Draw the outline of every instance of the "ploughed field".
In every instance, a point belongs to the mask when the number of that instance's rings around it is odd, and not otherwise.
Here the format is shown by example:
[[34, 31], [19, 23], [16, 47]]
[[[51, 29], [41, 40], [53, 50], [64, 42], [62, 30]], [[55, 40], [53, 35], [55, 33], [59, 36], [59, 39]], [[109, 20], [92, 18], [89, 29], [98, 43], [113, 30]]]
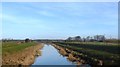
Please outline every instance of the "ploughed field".
[[85, 60], [85, 64], [96, 65], [119, 65], [120, 57], [119, 51], [120, 47], [120, 45], [118, 44], [107, 43], [99, 42], [55, 42], [53, 43], [64, 48], [65, 49], [73, 50], [72, 51], [73, 56], [78, 58], [81, 59]]

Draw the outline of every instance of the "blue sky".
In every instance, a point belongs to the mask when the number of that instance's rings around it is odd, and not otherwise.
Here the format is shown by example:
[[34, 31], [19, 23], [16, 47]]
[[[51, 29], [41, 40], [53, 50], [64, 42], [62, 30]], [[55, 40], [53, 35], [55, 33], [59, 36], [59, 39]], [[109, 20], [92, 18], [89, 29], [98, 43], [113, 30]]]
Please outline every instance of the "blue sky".
[[117, 38], [118, 36], [118, 3], [116, 2], [76, 2], [78, 3], [73, 2], [69, 3], [61, 2], [54, 3], [50, 2], [44, 3], [46, 2], [14, 2], [8, 3], [6, 2], [2, 3], [2, 25], [2, 31], [3, 29], [2, 36], [4, 38], [9, 38], [22, 39], [26, 38], [39, 39], [64, 39], [70, 36], [75, 36], [80, 35], [81, 37], [85, 37], [89, 35], [92, 36], [97, 34], [101, 34], [107, 36], [105, 37], [110, 37]]

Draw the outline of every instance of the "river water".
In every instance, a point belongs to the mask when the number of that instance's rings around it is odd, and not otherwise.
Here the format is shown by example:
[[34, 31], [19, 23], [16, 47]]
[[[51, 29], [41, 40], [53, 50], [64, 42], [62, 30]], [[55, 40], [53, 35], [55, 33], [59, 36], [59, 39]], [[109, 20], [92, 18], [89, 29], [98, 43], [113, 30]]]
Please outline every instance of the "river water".
[[60, 55], [56, 48], [55, 48], [52, 46], [48, 44], [44, 45], [43, 49], [40, 51], [42, 52], [41, 56], [38, 56], [35, 60], [34, 64], [31, 65], [74, 65], [74, 63], [73, 63], [68, 60], [66, 59], [68, 58], [61, 56], [63, 55]]
[[[49, 44], [45, 44], [42, 50], [41, 49], [41, 53], [42, 51], [41, 56], [36, 57], [35, 61], [32, 65], [32, 67], [35, 65], [72, 65], [72, 67], [76, 67], [76, 64], [68, 60], [67, 57], [65, 57], [60, 54], [59, 54], [58, 50], [51, 45]], [[88, 66], [84, 65], [86, 66], [84, 67], [90, 67]]]

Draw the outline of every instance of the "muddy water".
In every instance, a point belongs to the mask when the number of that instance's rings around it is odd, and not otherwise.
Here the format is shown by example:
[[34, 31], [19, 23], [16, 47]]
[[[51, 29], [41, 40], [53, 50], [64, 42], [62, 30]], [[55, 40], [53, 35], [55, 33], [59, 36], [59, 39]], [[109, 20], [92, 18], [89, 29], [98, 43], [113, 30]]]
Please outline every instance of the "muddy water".
[[48, 44], [47, 44], [43, 47], [42, 51], [42, 55], [37, 57], [36, 58], [34, 64], [31, 65], [76, 65], [68, 60], [66, 59], [68, 58], [61, 56], [63, 55], [60, 55], [56, 48], [55, 48], [52, 46]]

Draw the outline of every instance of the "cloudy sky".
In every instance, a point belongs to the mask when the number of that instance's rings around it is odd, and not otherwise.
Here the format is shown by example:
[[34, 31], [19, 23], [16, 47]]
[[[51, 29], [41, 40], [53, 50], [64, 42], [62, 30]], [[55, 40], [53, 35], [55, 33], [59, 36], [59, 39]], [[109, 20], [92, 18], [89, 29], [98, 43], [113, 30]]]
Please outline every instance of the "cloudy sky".
[[116, 2], [75, 2], [68, 3], [66, 2], [56, 2], [58, 3], [52, 2], [14, 2], [8, 3], [10, 2], [5, 2], [3, 3], [2, 4], [2, 22], [3, 38], [11, 38], [20, 39], [29, 38], [36, 39], [38, 38], [43, 39], [41, 38], [45, 39], [49, 38], [50, 39], [62, 39], [66, 38], [70, 36], [74, 36], [79, 35], [82, 37], [88, 36], [88, 35], [92, 36], [97, 34], [101, 34], [107, 36], [105, 37], [110, 37], [117, 38], [118, 36], [118, 3]]

